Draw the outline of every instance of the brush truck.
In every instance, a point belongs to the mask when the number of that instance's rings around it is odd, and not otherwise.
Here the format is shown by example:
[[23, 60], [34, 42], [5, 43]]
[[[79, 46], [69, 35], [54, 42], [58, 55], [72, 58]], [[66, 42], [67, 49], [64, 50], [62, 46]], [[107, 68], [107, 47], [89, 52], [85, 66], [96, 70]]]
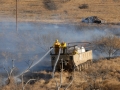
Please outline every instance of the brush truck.
[[51, 58], [51, 65], [53, 69], [57, 60], [56, 68], [54, 68], [58, 71], [62, 70], [61, 69], [69, 71], [73, 71], [74, 67], [75, 68], [80, 71], [84, 69], [89, 67], [91, 65], [92, 59], [92, 50], [86, 50], [85, 47], [76, 45], [72, 45], [72, 47], [69, 42], [68, 44], [69, 45], [64, 47], [56, 46], [58, 47], [53, 46], [55, 47], [49, 47], [54, 49], [50, 52]]

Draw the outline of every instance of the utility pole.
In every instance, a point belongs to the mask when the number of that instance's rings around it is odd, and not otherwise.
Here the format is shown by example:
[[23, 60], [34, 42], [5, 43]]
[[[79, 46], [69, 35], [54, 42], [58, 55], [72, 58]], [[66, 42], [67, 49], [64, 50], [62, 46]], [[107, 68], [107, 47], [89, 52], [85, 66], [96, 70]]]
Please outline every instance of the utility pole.
[[17, 0], [16, 1], [16, 31], [18, 31], [17, 20]]

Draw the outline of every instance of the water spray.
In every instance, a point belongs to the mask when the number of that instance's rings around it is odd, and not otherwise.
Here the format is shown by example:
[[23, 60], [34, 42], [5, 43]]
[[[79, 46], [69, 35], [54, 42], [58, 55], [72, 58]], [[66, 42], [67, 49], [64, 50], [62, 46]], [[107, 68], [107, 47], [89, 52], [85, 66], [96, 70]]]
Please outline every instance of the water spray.
[[56, 68], [57, 62], [58, 62], [61, 50], [61, 47], [59, 50], [59, 53], [56, 61], [53, 69], [53, 73], [52, 77], [54, 78], [54, 73]]
[[32, 65], [30, 66], [32, 67], [30, 67], [22, 72], [22, 73], [16, 76], [15, 78], [18, 77], [27, 72], [33, 67], [38, 64], [41, 60], [45, 58], [46, 54], [47, 56], [48, 54], [53, 48], [52, 48], [48, 51], [47, 52], [41, 59], [40, 59], [35, 63]]

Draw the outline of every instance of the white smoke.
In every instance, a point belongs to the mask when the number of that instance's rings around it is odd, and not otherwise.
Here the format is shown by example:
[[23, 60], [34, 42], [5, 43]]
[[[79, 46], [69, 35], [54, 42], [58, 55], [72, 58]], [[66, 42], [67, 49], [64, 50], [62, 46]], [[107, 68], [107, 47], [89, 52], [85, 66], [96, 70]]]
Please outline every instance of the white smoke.
[[[81, 26], [79, 26], [83, 28], [79, 28], [75, 25], [67, 24], [50, 24], [38, 23], [26, 22], [22, 22], [18, 23], [18, 32], [16, 32], [15, 25], [15, 23], [13, 22], [1, 22], [0, 27], [0, 59], [1, 57], [0, 62], [2, 62], [2, 63], [6, 61], [7, 62], [6, 66], [12, 65], [10, 64], [11, 60], [14, 59], [15, 61], [15, 65], [18, 69], [20, 72], [26, 68], [27, 68], [27, 66], [25, 62], [26, 60], [30, 60], [34, 62], [34, 63], [38, 61], [44, 54], [48, 49], [49, 51], [49, 47], [52, 46], [55, 40], [56, 39], [57, 39], [61, 42], [64, 41], [68, 43], [69, 42], [81, 42], [85, 41], [86, 42], [90, 42], [94, 41], [94, 39], [98, 38], [101, 36], [106, 35], [106, 33], [110, 33], [115, 34], [120, 31], [118, 30], [120, 29], [113, 29], [116, 31], [114, 32], [111, 27], [111, 29], [107, 27], [97, 28], [91, 27], [93, 28]], [[35, 67], [40, 68], [40, 66], [46, 66], [44, 65], [50, 66], [50, 57], [49, 55]]]

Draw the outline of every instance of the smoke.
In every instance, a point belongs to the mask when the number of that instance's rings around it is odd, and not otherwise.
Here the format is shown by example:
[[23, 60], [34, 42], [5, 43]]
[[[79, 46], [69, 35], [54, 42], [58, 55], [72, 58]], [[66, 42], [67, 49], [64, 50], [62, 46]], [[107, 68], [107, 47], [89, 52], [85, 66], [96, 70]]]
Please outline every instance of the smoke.
[[[29, 66], [25, 62], [29, 60], [34, 62], [33, 63], [37, 62], [45, 53], [47, 51], [48, 51], [50, 46], [52, 46], [55, 40], [56, 39], [57, 39], [61, 42], [64, 41], [68, 43], [69, 42], [83, 42], [81, 41], [91, 42], [95, 40], [95, 39], [105, 35], [108, 33], [115, 34], [117, 33], [118, 36], [119, 28], [115, 29], [114, 28], [115, 32], [111, 29], [113, 28], [104, 27], [100, 28], [92, 27], [92, 28], [81, 26], [79, 27], [85, 27], [83, 28], [78, 28], [78, 26], [69, 24], [50, 24], [40, 23], [26, 22], [22, 22], [18, 23], [18, 32], [16, 31], [14, 22], [0, 22], [0, 59], [1, 67], [5, 66], [6, 67], [11, 66], [11, 60], [14, 59], [15, 61], [15, 67], [17, 67], [18, 72], [22, 72], [22, 71]], [[50, 66], [50, 55], [46, 55], [48, 56], [38, 64], [35, 68], [35, 69], [39, 69], [43, 67], [44, 66]]]

